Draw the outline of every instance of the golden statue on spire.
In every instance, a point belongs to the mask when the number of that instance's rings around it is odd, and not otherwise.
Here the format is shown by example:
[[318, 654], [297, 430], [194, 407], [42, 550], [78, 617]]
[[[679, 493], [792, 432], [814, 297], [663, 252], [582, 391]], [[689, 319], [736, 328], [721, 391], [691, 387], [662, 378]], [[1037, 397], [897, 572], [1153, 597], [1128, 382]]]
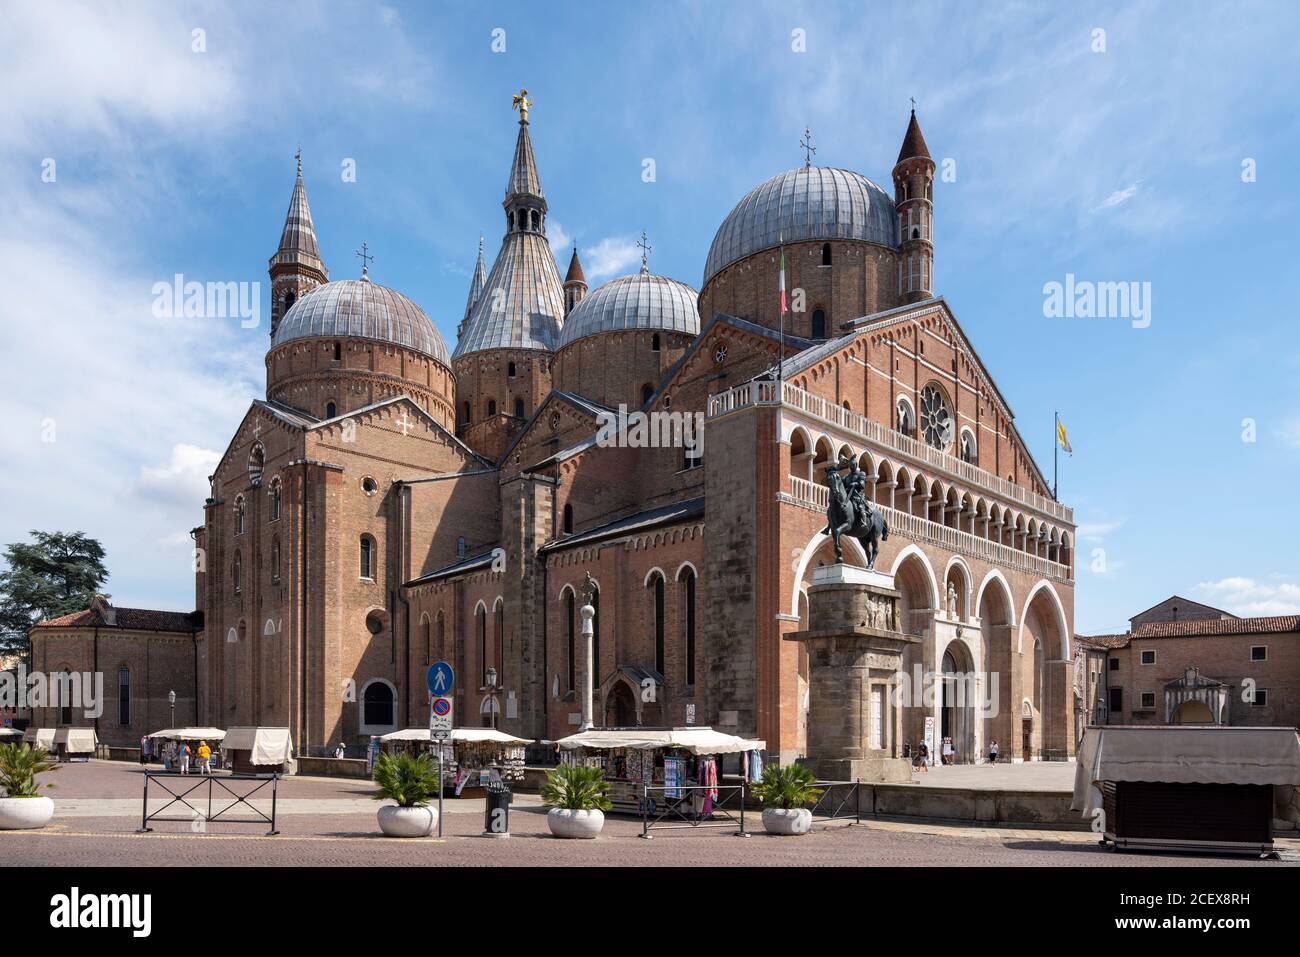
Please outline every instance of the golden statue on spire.
[[528, 91], [522, 87], [518, 94], [513, 95], [512, 102], [512, 109], [518, 109], [520, 116], [520, 123], [524, 124], [528, 123], [528, 112], [533, 102], [528, 97]]

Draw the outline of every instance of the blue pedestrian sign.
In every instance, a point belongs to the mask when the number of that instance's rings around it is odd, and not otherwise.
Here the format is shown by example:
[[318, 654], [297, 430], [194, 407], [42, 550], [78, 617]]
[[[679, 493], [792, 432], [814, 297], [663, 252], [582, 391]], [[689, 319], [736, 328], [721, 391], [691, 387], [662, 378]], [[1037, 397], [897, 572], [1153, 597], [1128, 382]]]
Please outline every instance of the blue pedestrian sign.
[[437, 697], [449, 695], [453, 688], [454, 672], [450, 665], [444, 661], [438, 661], [430, 666], [427, 673], [427, 683], [431, 695]]

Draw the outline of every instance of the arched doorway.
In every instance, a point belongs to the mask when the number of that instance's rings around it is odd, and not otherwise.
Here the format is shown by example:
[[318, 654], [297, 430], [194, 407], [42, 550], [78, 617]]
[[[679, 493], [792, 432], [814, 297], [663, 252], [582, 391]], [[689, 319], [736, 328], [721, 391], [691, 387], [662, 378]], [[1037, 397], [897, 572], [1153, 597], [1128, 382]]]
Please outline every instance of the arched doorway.
[[1048, 582], [1040, 581], [1034, 588], [1022, 614], [1019, 644], [1021, 653], [1019, 676], [1022, 697], [1031, 703], [1034, 714], [1034, 731], [1032, 746], [1035, 760], [1066, 760], [1073, 742], [1069, 729], [1073, 719], [1073, 670], [1064, 611], [1058, 596]]
[[982, 701], [988, 702], [984, 714], [980, 750], [986, 759], [992, 743], [997, 742], [1000, 754], [1008, 761], [1016, 751], [1016, 710], [1013, 704], [1011, 668], [1015, 650], [1013, 633], [1014, 615], [1010, 588], [1001, 574], [990, 573], [980, 587], [976, 603], [976, 611], [981, 633], [983, 682]]
[[1172, 717], [1172, 724], [1214, 724], [1214, 719], [1210, 708], [1204, 701], [1196, 700], [1186, 700], [1177, 708]]
[[938, 744], [939, 756], [944, 756], [944, 743], [950, 743], [952, 748], [951, 760], [955, 763], [975, 763], [976, 683], [970, 652], [959, 639], [949, 643], [942, 656], [938, 685], [940, 729]]
[[613, 686], [606, 698], [605, 707], [605, 727], [634, 727], [638, 725], [635, 701], [630, 687], [626, 683], [619, 681]]

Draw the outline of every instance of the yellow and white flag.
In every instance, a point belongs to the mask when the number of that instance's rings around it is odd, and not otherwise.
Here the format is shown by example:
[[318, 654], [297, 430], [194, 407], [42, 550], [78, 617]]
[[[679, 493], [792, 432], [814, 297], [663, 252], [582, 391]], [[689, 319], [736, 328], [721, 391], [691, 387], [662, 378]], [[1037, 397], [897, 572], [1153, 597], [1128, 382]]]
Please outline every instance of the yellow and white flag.
[[1058, 416], [1056, 420], [1057, 444], [1065, 451], [1069, 454], [1072, 454], [1072, 449], [1068, 440], [1065, 427], [1063, 423]]

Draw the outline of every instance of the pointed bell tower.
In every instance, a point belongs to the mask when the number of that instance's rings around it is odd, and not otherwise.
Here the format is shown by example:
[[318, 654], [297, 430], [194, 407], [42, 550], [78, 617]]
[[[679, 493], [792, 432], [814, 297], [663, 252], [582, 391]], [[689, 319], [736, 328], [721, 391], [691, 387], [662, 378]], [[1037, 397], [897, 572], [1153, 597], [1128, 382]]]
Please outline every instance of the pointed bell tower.
[[273, 336], [280, 321], [296, 301], [316, 286], [328, 282], [328, 273], [319, 253], [317, 239], [303, 181], [301, 155], [300, 149], [296, 155], [297, 175], [278, 248], [269, 261], [272, 304], [271, 332]]
[[896, 212], [899, 225], [900, 247], [898, 278], [899, 304], [908, 304], [933, 297], [933, 211], [932, 194], [935, 165], [929, 153], [913, 108], [903, 143], [893, 173]]
[[461, 337], [472, 313], [483, 293], [487, 278], [487, 272], [484, 260], [484, 238], [480, 236], [477, 260], [473, 275], [465, 309], [462, 319], [457, 327], [457, 340]]
[[580, 262], [575, 243], [563, 286], [565, 302], [565, 318], [585, 296], [588, 290], [588, 285]]

